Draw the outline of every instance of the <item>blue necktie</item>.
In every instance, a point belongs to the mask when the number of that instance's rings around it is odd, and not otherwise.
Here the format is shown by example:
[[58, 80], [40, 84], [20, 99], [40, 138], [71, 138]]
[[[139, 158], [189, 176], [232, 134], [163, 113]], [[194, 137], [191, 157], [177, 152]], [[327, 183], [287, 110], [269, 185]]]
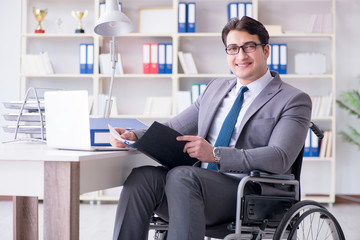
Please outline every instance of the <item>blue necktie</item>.
[[[221, 146], [225, 147], [229, 145], [234, 129], [242, 104], [243, 104], [244, 94], [248, 89], [248, 86], [245, 86], [241, 87], [240, 92], [237, 97], [232, 107], [224, 121], [214, 146], [217, 147]], [[217, 164], [211, 163], [209, 163], [207, 169], [217, 170]]]

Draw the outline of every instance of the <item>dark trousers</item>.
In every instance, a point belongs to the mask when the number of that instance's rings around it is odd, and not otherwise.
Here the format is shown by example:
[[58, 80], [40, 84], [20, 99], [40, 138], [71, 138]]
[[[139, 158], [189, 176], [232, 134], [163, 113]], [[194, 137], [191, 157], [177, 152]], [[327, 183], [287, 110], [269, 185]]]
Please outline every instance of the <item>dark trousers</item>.
[[227, 222], [234, 221], [236, 213], [236, 199], [237, 187], [240, 180], [215, 171], [200, 168], [191, 166], [182, 166], [174, 168], [169, 171], [162, 167], [146, 166], [134, 169], [124, 184], [118, 205], [115, 222], [113, 239], [129, 240], [131, 239], [142, 240], [148, 239], [149, 224], [151, 216], [154, 212], [169, 223], [168, 240], [174, 240], [199, 239], [203, 240], [205, 235], [205, 226], [209, 226]]

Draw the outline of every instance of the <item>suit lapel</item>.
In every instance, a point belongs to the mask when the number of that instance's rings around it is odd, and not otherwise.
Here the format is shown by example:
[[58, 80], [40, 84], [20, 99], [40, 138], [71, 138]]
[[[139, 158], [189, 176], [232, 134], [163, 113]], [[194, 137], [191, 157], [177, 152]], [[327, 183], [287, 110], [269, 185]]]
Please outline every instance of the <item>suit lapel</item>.
[[225, 97], [228, 93], [234, 86], [236, 82], [236, 78], [232, 78], [234, 79], [225, 80], [224, 83], [224, 87], [220, 87], [218, 91], [214, 95], [210, 102], [207, 106], [207, 108], [205, 112], [207, 113], [206, 121], [203, 122], [204, 125], [200, 128], [201, 132], [199, 132], [199, 136], [204, 137], [204, 139], [207, 135], [216, 113], [220, 105]]
[[266, 86], [254, 100], [248, 109], [244, 116], [240, 125], [240, 134], [247, 122], [257, 111], [271, 99], [279, 92], [281, 91], [281, 86], [282, 82], [279, 77], [279, 75], [276, 75], [272, 81]]

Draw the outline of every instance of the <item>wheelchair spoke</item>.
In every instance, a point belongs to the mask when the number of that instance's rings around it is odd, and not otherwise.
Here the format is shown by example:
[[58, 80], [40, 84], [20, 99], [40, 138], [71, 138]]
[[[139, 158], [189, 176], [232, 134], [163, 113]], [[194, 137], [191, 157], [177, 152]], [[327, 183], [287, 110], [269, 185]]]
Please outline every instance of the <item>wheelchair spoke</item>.
[[305, 202], [307, 203], [298, 204], [298, 206], [294, 208], [285, 216], [280, 223], [275, 233], [275, 239], [284, 240], [284, 239], [291, 240], [297, 239], [300, 240], [341, 240], [345, 239], [343, 233], [339, 224], [332, 214], [322, 207], [311, 202]]

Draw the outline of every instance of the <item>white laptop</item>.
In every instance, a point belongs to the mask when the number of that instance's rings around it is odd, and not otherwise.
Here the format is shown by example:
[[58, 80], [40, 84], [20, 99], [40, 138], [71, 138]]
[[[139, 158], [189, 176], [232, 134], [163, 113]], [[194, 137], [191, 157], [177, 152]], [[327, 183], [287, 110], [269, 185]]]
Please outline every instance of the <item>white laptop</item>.
[[131, 148], [114, 148], [110, 146], [92, 146], [90, 132], [89, 112], [88, 95], [87, 91], [50, 91], [44, 93], [46, 118], [46, 132], [47, 146], [52, 148], [76, 150], [128, 150]]

